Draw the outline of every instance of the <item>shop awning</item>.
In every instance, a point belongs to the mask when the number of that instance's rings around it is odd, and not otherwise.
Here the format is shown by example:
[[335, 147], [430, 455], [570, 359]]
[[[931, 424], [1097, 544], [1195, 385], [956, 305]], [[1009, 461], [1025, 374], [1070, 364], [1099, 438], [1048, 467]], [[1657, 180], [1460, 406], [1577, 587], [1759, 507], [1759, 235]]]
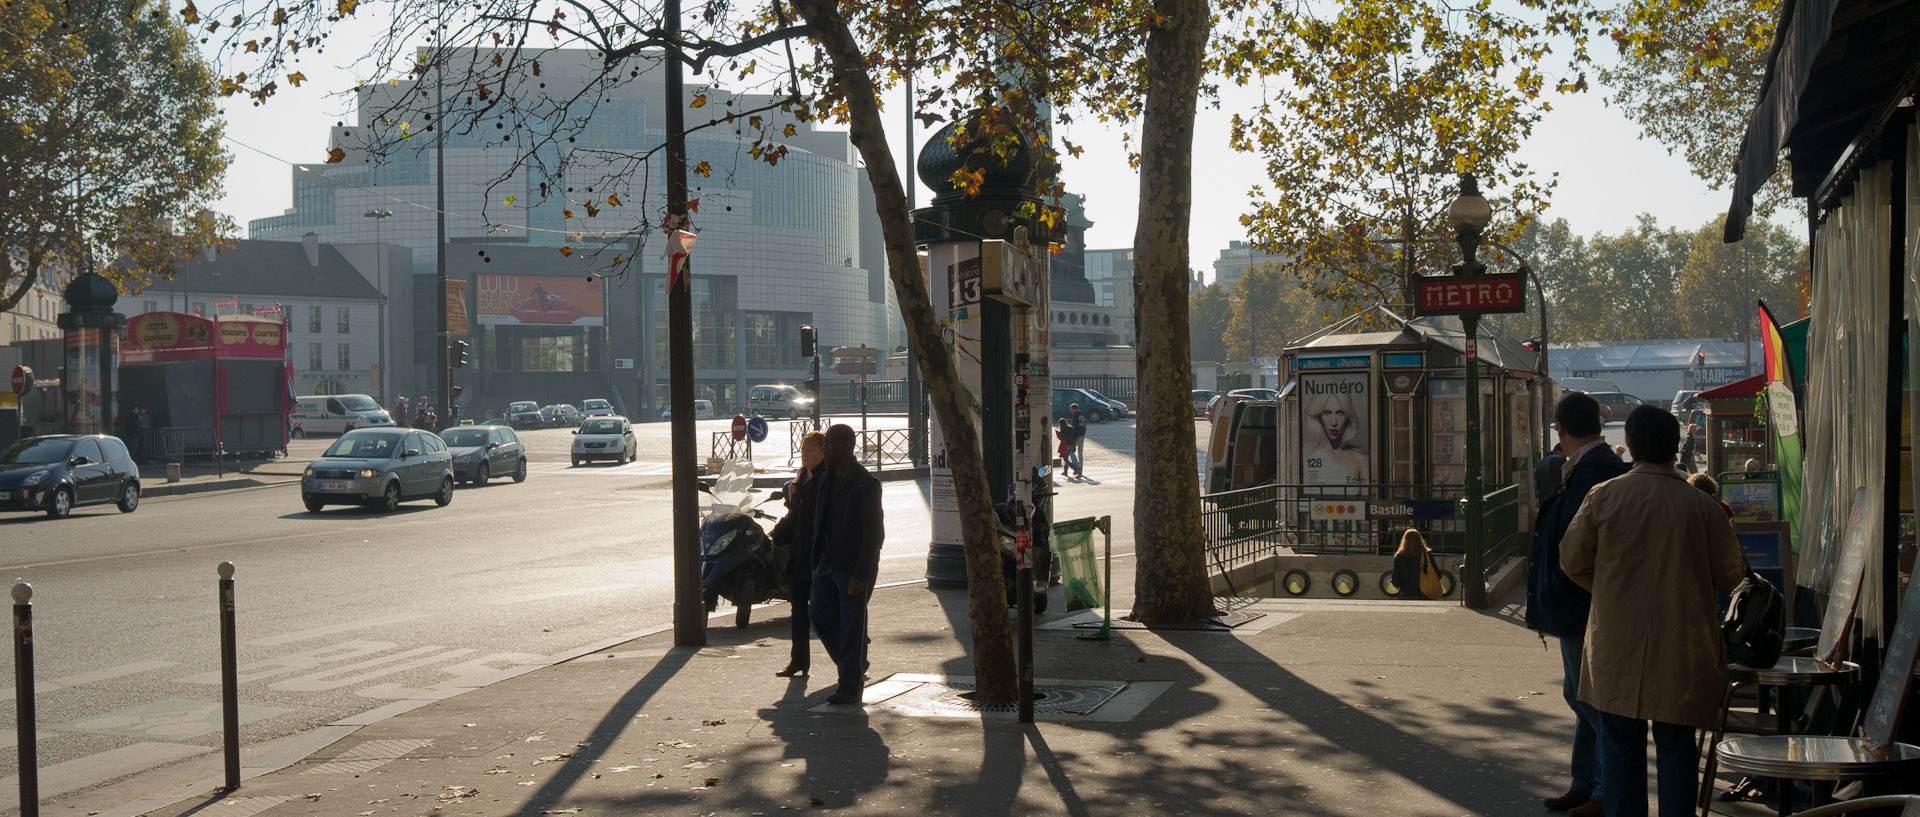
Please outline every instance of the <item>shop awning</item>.
[[1900, 0], [1785, 0], [1767, 62], [1768, 67], [1736, 161], [1733, 190], [1724, 237], [1729, 243], [1742, 238], [1754, 196], [1774, 175], [1782, 149], [1791, 153], [1792, 192], [1796, 197], [1811, 197], [1836, 169], [1878, 148], [1879, 130], [1902, 96], [1911, 93], [1920, 59], [1920, 3]]
[[1765, 387], [1767, 382], [1765, 374], [1758, 374], [1697, 393], [1696, 398], [1709, 399], [1747, 397], [1757, 396]]

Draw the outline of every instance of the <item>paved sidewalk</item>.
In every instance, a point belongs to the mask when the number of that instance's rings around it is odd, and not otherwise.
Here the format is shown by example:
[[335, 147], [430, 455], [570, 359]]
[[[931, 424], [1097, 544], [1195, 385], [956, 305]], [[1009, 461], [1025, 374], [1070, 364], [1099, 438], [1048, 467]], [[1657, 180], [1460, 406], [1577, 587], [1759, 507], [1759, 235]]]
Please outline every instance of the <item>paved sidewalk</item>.
[[229, 461], [222, 467], [210, 461], [198, 460], [182, 464], [180, 481], [167, 482], [168, 464], [164, 462], [145, 462], [140, 465], [143, 498], [151, 498], [297, 482], [307, 464], [305, 459], [283, 458], [262, 461]]
[[[673, 649], [670, 632], [657, 633], [471, 691], [444, 690], [444, 700], [404, 701], [333, 733], [342, 737], [306, 759], [249, 780], [230, 797], [208, 793], [150, 812], [164, 817], [282, 815], [768, 814], [787, 809], [827, 808], [854, 814], [1072, 814], [1542, 815], [1539, 799], [1564, 790], [1570, 717], [1559, 696], [1559, 659], [1517, 621], [1517, 605], [1480, 613], [1442, 602], [1262, 601], [1249, 608], [1265, 615], [1233, 633], [1116, 630], [1109, 642], [1082, 640], [1070, 629], [1043, 629], [1035, 640], [1040, 678], [1127, 684], [1125, 692], [1086, 715], [1049, 716], [1032, 726], [1004, 717], [921, 717], [892, 711], [925, 676], [970, 676], [964, 593], [911, 584], [880, 589], [875, 596], [869, 707], [824, 707], [832, 672], [815, 644], [816, 678], [775, 679], [788, 657], [786, 608], [771, 605], [744, 631], [715, 618], [705, 649]], [[1132, 559], [1120, 559], [1114, 575], [1124, 595], [1132, 583]], [[1066, 616], [1057, 609], [1043, 619], [1057, 628]], [[1088, 688], [1055, 691], [1075, 700]]]

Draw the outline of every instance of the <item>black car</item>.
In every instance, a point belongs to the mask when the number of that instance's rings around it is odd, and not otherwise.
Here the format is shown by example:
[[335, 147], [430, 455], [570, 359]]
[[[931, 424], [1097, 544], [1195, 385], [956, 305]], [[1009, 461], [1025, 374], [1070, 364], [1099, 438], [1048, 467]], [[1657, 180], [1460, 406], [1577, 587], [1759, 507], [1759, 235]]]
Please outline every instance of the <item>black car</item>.
[[523, 445], [513, 430], [503, 425], [478, 425], [445, 429], [440, 435], [450, 449], [455, 480], [462, 482], [470, 482], [476, 486], [483, 486], [495, 475], [511, 475], [515, 482], [523, 482], [527, 475], [527, 461]]
[[507, 412], [507, 420], [509, 425], [516, 429], [537, 429], [544, 428], [547, 424], [539, 406], [532, 401], [515, 401], [509, 405]]
[[140, 500], [140, 475], [122, 440], [111, 435], [49, 435], [20, 440], [0, 455], [0, 511], [45, 512], [50, 518], [64, 518], [77, 506], [114, 503], [123, 514], [136, 510]]

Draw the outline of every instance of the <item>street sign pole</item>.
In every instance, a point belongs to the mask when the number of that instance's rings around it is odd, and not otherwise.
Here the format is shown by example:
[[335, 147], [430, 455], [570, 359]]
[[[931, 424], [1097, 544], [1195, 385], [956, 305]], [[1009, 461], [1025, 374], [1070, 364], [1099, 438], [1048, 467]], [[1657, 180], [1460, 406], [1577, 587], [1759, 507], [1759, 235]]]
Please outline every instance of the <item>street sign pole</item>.
[[1480, 394], [1477, 347], [1478, 313], [1470, 312], [1461, 316], [1466, 338], [1466, 362], [1465, 385], [1467, 394], [1466, 417], [1468, 442], [1466, 456], [1467, 544], [1462, 572], [1463, 600], [1470, 609], [1484, 609], [1486, 605], [1486, 589], [1484, 573], [1484, 533], [1482, 529], [1483, 491]]

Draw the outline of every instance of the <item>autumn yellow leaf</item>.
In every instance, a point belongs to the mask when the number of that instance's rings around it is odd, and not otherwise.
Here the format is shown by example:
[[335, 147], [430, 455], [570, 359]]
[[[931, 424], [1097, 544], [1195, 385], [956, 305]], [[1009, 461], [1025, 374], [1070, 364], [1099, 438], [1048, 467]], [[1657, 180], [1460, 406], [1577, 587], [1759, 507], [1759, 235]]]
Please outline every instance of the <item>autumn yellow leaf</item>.
[[287, 15], [285, 10], [281, 8], [276, 8], [272, 21], [272, 25], [277, 26], [283, 26], [287, 21]]
[[569, 219], [574, 217], [574, 211], [567, 209], [563, 211], [563, 218], [569, 218]]
[[793, 137], [796, 133], [796, 127], [792, 124], [787, 124], [783, 130], [783, 136], [788, 137]]
[[508, 196], [503, 200], [503, 204], [509, 206], [513, 205], [517, 200], [517, 196]]
[[338, 11], [341, 16], [349, 16], [353, 15], [358, 4], [359, 0], [338, 0]]
[[694, 172], [703, 177], [710, 177], [712, 172], [711, 164], [707, 160], [702, 160], [694, 167]]
[[249, 40], [244, 46], [245, 53], [254, 53], [258, 51], [259, 45], [258, 40]]
[[345, 157], [345, 153], [344, 149], [338, 147], [334, 147], [329, 149], [326, 161], [329, 164], [339, 163], [343, 161]]
[[566, 256], [570, 256], [574, 253], [571, 247], [562, 246], [559, 251], [561, 255]]
[[698, 94], [693, 98], [689, 104], [689, 107], [694, 108], [699, 108], [704, 107], [707, 103], [707, 94]]
[[699, 199], [692, 199], [687, 202], [687, 211], [690, 213], [698, 213]]
[[307, 78], [303, 72], [296, 71], [288, 76], [289, 83], [295, 87], [299, 87]]
[[613, 206], [619, 206], [622, 204], [617, 194], [610, 194], [608, 198], [608, 203]]
[[596, 217], [599, 211], [592, 202], [587, 202], [585, 205], [589, 217]]
[[193, 3], [189, 2], [185, 6], [181, 11], [183, 22], [190, 25], [198, 22], [199, 18], [199, 14], [197, 9]]

